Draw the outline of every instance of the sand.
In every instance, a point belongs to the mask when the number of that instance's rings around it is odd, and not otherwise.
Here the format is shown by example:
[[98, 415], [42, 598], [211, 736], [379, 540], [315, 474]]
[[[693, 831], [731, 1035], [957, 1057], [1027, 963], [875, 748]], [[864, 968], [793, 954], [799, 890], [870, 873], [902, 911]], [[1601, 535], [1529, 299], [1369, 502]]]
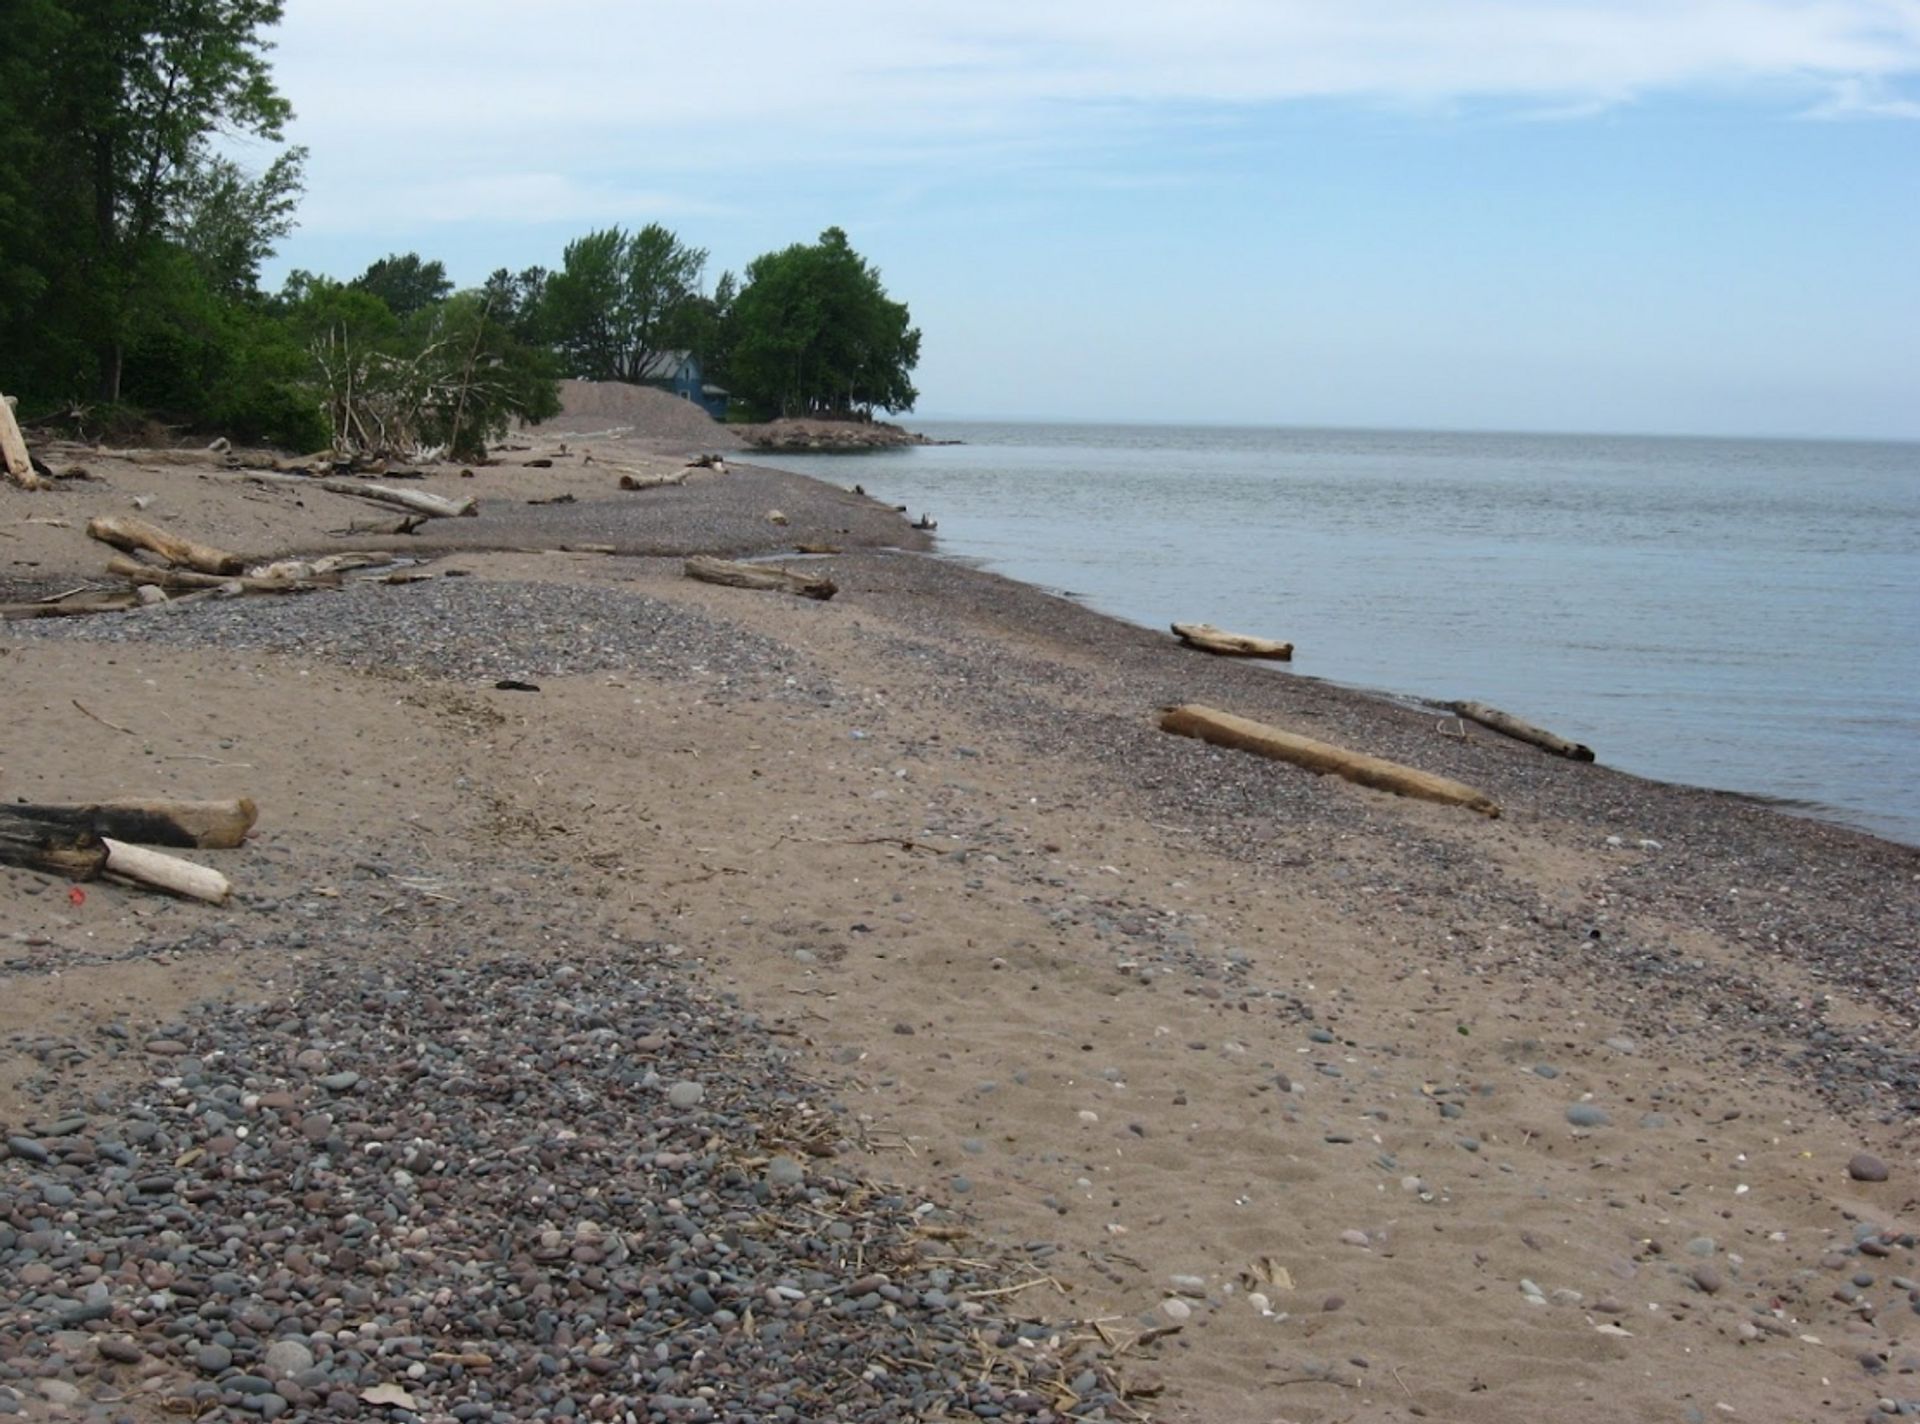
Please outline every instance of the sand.
[[[743, 466], [672, 489], [619, 496], [605, 467], [677, 468], [659, 449], [536, 430], [472, 479], [438, 471], [424, 487], [482, 496], [484, 513], [400, 541], [465, 579], [0, 629], [7, 728], [0, 792], [34, 801], [124, 794], [252, 795], [262, 808], [255, 840], [215, 858], [241, 892], [222, 910], [97, 883], [78, 906], [38, 875], [0, 870], [6, 993], [0, 1000], [0, 1116], [10, 1132], [61, 1102], [154, 1070], [117, 1056], [52, 1072], [28, 1043], [113, 1020], [150, 1028], [207, 995], [255, 996], [314, 957], [392, 952], [367, 934], [325, 938], [329, 898], [375, 896], [412, 916], [422, 953], [487, 923], [520, 954], [557, 953], [540, 908], [678, 959], [784, 1036], [850, 1125], [843, 1164], [959, 1214], [985, 1251], [1051, 1245], [1034, 1312], [1076, 1319], [1154, 1418], [1239, 1424], [1418, 1418], [1490, 1421], [1858, 1418], [1920, 1396], [1913, 951], [1920, 922], [1920, 853], [1711, 793], [1655, 785], [1273, 669], [1219, 661], [1034, 590], [928, 556], [892, 511], [815, 482]], [[148, 498], [145, 516], [250, 553], [337, 547], [354, 500], [251, 486], [230, 473], [90, 458], [99, 480], [36, 496], [0, 488], [0, 568], [18, 597], [96, 579], [103, 552], [80, 533], [87, 516]], [[1501, 803], [1500, 819], [1401, 799], [1157, 732], [1157, 708], [1192, 699], [1467, 781]], [[834, 543], [839, 596], [825, 604], [690, 583], [673, 554]], [[1883, 1160], [1888, 1181], [1855, 1180], [1857, 1153]], [[573, 542], [613, 544], [616, 556], [553, 551]], [[396, 888], [398, 870], [444, 900]]]

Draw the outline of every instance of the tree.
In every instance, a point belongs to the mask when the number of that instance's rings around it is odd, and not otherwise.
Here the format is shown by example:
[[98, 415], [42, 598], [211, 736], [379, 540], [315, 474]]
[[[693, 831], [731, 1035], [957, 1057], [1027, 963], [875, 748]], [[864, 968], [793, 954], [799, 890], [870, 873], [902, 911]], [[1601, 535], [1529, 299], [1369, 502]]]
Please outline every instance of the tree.
[[231, 298], [248, 301], [258, 296], [259, 268], [278, 242], [292, 230], [306, 150], [297, 146], [280, 154], [258, 178], [250, 178], [234, 161], [217, 156], [196, 164], [176, 196], [168, 227], [176, 243], [194, 259], [212, 290]]
[[61, 37], [48, 57], [57, 83], [55, 163], [79, 181], [91, 214], [87, 232], [70, 234], [89, 294], [101, 395], [118, 399], [127, 339], [142, 315], [150, 266], [163, 259], [169, 215], [181, 210], [212, 157], [207, 141], [216, 133], [240, 132], [278, 141], [291, 110], [272, 85], [264, 31], [282, 18], [281, 0], [67, 0]]
[[393, 254], [376, 261], [350, 283], [354, 288], [368, 292], [381, 299], [395, 316], [404, 319], [446, 300], [454, 292], [441, 261], [424, 261], [417, 252], [404, 254]]
[[671, 348], [669, 337], [677, 312], [694, 297], [707, 255], [704, 249], [688, 247], [663, 225], [651, 224], [632, 235], [617, 227], [590, 233], [566, 245], [561, 269], [545, 281], [544, 308], [546, 324], [572, 375], [601, 380], [643, 381], [654, 358]]
[[836, 227], [827, 229], [815, 245], [797, 244], [755, 259], [746, 269], [746, 281], [731, 306], [725, 376], [736, 393], [779, 414], [871, 415], [872, 410], [909, 411], [918, 397], [909, 376], [919, 357], [920, 332], [911, 326], [908, 307], [889, 298], [877, 270], [852, 249], [844, 232]]

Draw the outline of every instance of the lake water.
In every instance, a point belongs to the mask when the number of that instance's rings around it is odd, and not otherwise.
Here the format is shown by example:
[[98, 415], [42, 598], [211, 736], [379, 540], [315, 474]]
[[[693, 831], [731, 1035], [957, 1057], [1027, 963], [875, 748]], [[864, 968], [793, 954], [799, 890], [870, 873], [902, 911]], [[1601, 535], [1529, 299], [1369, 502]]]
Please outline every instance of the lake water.
[[1292, 429], [934, 422], [919, 428], [966, 444], [857, 456], [781, 457], [779, 462], [934, 516], [942, 549], [1150, 627], [1192, 620], [1296, 642], [1294, 672], [1421, 697], [1486, 701], [1594, 747], [1604, 763], [1656, 778], [1758, 794], [1916, 844], [1920, 834], [1920, 445]]

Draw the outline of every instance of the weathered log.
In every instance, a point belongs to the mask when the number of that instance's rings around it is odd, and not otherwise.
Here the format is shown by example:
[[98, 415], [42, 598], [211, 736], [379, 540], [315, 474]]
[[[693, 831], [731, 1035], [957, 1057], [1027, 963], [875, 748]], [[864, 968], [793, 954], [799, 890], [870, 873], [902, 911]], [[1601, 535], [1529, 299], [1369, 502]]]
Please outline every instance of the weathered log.
[[20, 804], [5, 808], [49, 827], [60, 827], [77, 835], [89, 834], [142, 844], [210, 849], [240, 846], [257, 819], [256, 804], [249, 798], [207, 801], [151, 800], [121, 800], [81, 804]]
[[339, 575], [326, 575], [304, 580], [236, 576], [226, 577], [173, 568], [153, 568], [122, 556], [115, 556], [107, 563], [107, 572], [138, 585], [150, 585], [172, 590], [195, 590], [237, 587], [241, 592], [269, 594], [310, 592], [322, 587], [339, 587]]
[[1334, 774], [1361, 785], [1421, 799], [1464, 806], [1492, 818], [1499, 815], [1499, 806], [1484, 794], [1461, 783], [1383, 759], [1356, 752], [1198, 704], [1188, 704], [1165, 709], [1159, 723], [1163, 730], [1298, 765], [1311, 771]]
[[15, 417], [10, 398], [0, 396], [0, 472], [23, 490], [40, 491], [50, 487], [50, 482], [36, 471]]
[[696, 556], [685, 560], [684, 571], [686, 576], [702, 581], [752, 590], [785, 592], [824, 601], [832, 598], [838, 590], [834, 582], [823, 575], [803, 574], [772, 566], [739, 563], [706, 556]]
[[139, 598], [129, 595], [116, 595], [87, 601], [69, 601], [54, 603], [16, 603], [0, 604], [0, 621], [22, 621], [47, 618], [83, 616], [92, 614], [125, 611], [139, 606]]
[[103, 837], [100, 842], [106, 849], [105, 872], [141, 885], [216, 904], [224, 903], [230, 897], [231, 885], [226, 876], [216, 870], [185, 859]]
[[341, 477], [313, 477], [248, 468], [245, 472], [247, 479], [269, 483], [322, 488], [330, 492], [369, 500], [406, 509], [414, 513], [431, 517], [470, 517], [478, 514], [478, 502], [470, 497], [452, 499], [423, 491], [403, 490]]
[[1278, 660], [1292, 660], [1294, 644], [1250, 635], [1224, 631], [1206, 623], [1173, 623], [1170, 630], [1187, 645], [1212, 654]]
[[343, 572], [392, 562], [393, 555], [350, 550], [309, 559], [286, 559], [255, 565], [246, 571], [249, 578], [284, 581], [310, 581]]
[[671, 474], [665, 475], [626, 473], [619, 476], [618, 487], [624, 491], [636, 491], [661, 487], [683, 485], [695, 467], [689, 466]]
[[1581, 762], [1594, 762], [1595, 754], [1589, 746], [1570, 741], [1544, 729], [1537, 727], [1494, 707], [1471, 701], [1457, 701], [1443, 705], [1460, 717], [1480, 724], [1511, 738], [1533, 745], [1552, 754]]
[[33, 808], [0, 803], [0, 863], [35, 870], [76, 880], [93, 880], [105, 866], [108, 851], [89, 825], [36, 815]]
[[226, 576], [243, 573], [248, 561], [241, 555], [186, 539], [158, 526], [137, 518], [103, 515], [92, 518], [87, 525], [88, 536], [120, 549], [130, 551], [144, 549], [157, 554], [172, 564], [210, 575]]

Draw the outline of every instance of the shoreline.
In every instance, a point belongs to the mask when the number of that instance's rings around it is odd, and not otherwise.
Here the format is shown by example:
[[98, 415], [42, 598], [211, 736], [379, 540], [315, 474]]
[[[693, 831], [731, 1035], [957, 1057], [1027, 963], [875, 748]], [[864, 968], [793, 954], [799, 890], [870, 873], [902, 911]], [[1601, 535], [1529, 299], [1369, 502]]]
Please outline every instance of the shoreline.
[[[468, 988], [529, 982], [601, 1016], [636, 1074], [658, 1057], [657, 1087], [580, 1072], [602, 1101], [646, 1104], [702, 1068], [669, 1055], [770, 1041], [816, 1089], [714, 1085], [746, 1189], [774, 1169], [775, 1100], [830, 1128], [830, 1157], [794, 1156], [808, 1191], [829, 1175], [878, 1181], [951, 1238], [903, 1227], [884, 1302], [942, 1323], [948, 1294], [1004, 1309], [1005, 1349], [1111, 1398], [1079, 1417], [1266, 1424], [1275, 1416], [1564, 1421], [1853, 1409], [1920, 1394], [1920, 1316], [1889, 1276], [1916, 1276], [1914, 1118], [1920, 1116], [1919, 851], [1712, 792], [1551, 759], [1496, 735], [1437, 736], [1430, 716], [1370, 693], [1183, 652], [1165, 636], [928, 550], [888, 506], [758, 465], [625, 496], [577, 454], [549, 468], [431, 474], [425, 489], [483, 495], [483, 513], [402, 542], [466, 577], [0, 629], [0, 674], [14, 694], [4, 790], [36, 802], [141, 791], [255, 797], [262, 821], [248, 846], [219, 854], [241, 897], [219, 910], [94, 884], [79, 905], [45, 877], [0, 869], [13, 918], [0, 1023], [0, 1115], [14, 1135], [102, 1092], [156, 1105], [181, 1063], [217, 1046], [297, 1101], [262, 1136], [279, 1144], [294, 1112], [413, 1132], [440, 1089], [386, 1090], [381, 965], [455, 966]], [[0, 547], [50, 586], [99, 566], [84, 516], [149, 497], [148, 517], [230, 547], [331, 549], [348, 500], [102, 459], [100, 485], [0, 498], [13, 538]], [[35, 1367], [3, 1386], [48, 1409], [36, 1379], [92, 1390], [148, 1377], [231, 1413], [240, 1405], [113, 1280], [107, 1314], [54, 1337], [52, 1285], [18, 1286], [33, 1259], [0, 1242], [0, 1280], [41, 1310], [0, 1320]], [[713, 1388], [712, 1418], [764, 1418], [770, 1408], [689, 1360], [711, 1338], [744, 1370], [778, 1356], [730, 1321], [679, 1326], [665, 1366], [633, 1344], [583, 1262], [520, 1259], [497, 1283], [566, 1279], [588, 1293], [613, 1353], [590, 1358], [590, 1335], [554, 1352], [569, 1388], [640, 1402]], [[1202, 701], [1468, 782], [1501, 803], [1495, 822], [1163, 735], [1151, 718], [1165, 701]], [[829, 603], [696, 584], [680, 576], [681, 551], [741, 554], [832, 541]], [[701, 1028], [621, 1024], [639, 1005], [591, 1000], [592, 967], [629, 957], [705, 994]], [[413, 1262], [340, 1325], [531, 1360], [499, 1325], [395, 1316]], [[427, 1363], [423, 1395], [533, 1418], [508, 1387]], [[284, 1005], [293, 985], [313, 1006], [269, 1051], [213, 1000]], [[698, 1161], [630, 1162], [638, 1203], [696, 1198]], [[246, 1299], [276, 1319], [258, 1335], [319, 1351], [328, 1316]], [[557, 1229], [571, 1252], [582, 1199], [514, 1219], [529, 1252]], [[837, 1295], [792, 1275], [826, 1340], [858, 1339]], [[337, 1060], [373, 1081], [340, 1108], [304, 1097]], [[15, 1193], [42, 1192], [53, 1168], [18, 1155], [0, 1164]], [[957, 1284], [942, 1256], [1008, 1262], [993, 1284]], [[423, 1216], [413, 1251], [466, 1248], [451, 1220]], [[405, 1372], [401, 1347], [371, 1355], [356, 1389]], [[858, 1386], [875, 1419], [904, 1407], [879, 1376]], [[651, 1213], [626, 1223], [636, 1241], [688, 1241]], [[660, 1255], [661, 1298], [686, 1300], [695, 1282]], [[509, 1042], [510, 1022], [482, 1015], [471, 1052]], [[468, 1065], [483, 1082], [513, 1074], [514, 1049]], [[194, 1050], [178, 1059], [142, 1048], [178, 1026]], [[439, 1043], [446, 1020], [406, 1019], [408, 1038]], [[617, 555], [529, 551], [595, 537]], [[286, 1225], [338, 1235], [338, 1207]], [[146, 1364], [88, 1353], [125, 1335]], [[636, 469], [679, 462], [595, 443]], [[1860, 1152], [1889, 1168], [1884, 1183], [1854, 1175]], [[324, 1040], [329, 1061], [309, 1072], [292, 1059]], [[75, 719], [74, 701], [131, 732]]]

